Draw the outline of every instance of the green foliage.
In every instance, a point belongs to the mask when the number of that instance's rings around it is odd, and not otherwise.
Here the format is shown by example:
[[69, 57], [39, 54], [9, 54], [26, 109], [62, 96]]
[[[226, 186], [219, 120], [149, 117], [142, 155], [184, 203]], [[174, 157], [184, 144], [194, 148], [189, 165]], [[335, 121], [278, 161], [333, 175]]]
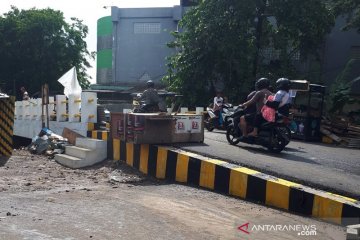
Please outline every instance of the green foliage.
[[88, 27], [84, 25], [80, 19], [72, 18], [70, 23], [66, 23], [62, 12], [49, 9], [40, 9], [20, 10], [12, 6], [12, 10], [0, 17], [0, 81], [5, 83], [3, 88], [6, 92], [19, 95], [19, 87], [24, 86], [28, 90], [30, 95], [41, 90], [41, 84], [48, 83], [51, 91], [62, 91], [63, 87], [56, 81], [73, 66], [77, 68], [80, 85], [84, 88], [89, 86], [89, 77], [86, 73], [86, 67], [90, 66], [87, 59], [91, 58], [91, 54], [87, 51], [87, 46], [84, 40], [88, 33]]
[[330, 109], [330, 113], [335, 114], [342, 114], [344, 106], [347, 104], [352, 104], [356, 102], [356, 100], [350, 96], [350, 92], [351, 88], [350, 84], [340, 83], [336, 89], [332, 92], [330, 96], [331, 96], [332, 104]]
[[356, 29], [359, 34], [360, 32], [360, 1], [358, 0], [331, 0], [330, 3], [336, 16], [340, 15], [341, 16], [345, 17], [346, 21], [346, 25], [344, 27], [343, 25], [343, 30]]
[[351, 59], [346, 65], [343, 71], [339, 75], [335, 81], [330, 87], [329, 100], [329, 110], [330, 114], [342, 114], [344, 107], [348, 104], [352, 104], [356, 103], [356, 99], [351, 96], [351, 87], [355, 82], [360, 81], [360, 77], [353, 79], [352, 78], [355, 69], [357, 68], [359, 60]]
[[[225, 87], [224, 92], [231, 102], [240, 102], [254, 86], [255, 80], [259, 77], [268, 77], [273, 80], [285, 76], [291, 78], [296, 77], [297, 73], [294, 63], [294, 57], [299, 53], [304, 61], [308, 55], [318, 55], [319, 45], [323, 43], [325, 34], [329, 32], [334, 23], [334, 17], [323, 1], [319, 0], [232, 0], [206, 0], [188, 11], [180, 22], [183, 32], [174, 33], [174, 41], [168, 46], [177, 49], [176, 53], [168, 59], [168, 75], [163, 79], [169, 86], [171, 90], [181, 92], [185, 97], [187, 104], [206, 104], [214, 95], [214, 81], [220, 78], [224, 81]], [[277, 57], [268, 59], [266, 51], [276, 52]]]

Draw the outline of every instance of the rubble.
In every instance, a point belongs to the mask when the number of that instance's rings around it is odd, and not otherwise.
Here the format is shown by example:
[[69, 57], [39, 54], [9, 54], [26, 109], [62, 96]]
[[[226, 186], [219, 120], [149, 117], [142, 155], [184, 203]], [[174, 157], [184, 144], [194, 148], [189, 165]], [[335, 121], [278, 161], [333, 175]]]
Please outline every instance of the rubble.
[[53, 158], [55, 154], [60, 154], [65, 152], [65, 146], [69, 145], [68, 140], [68, 139], [56, 134], [49, 129], [47, 128], [43, 128], [37, 136], [36, 136], [32, 139], [32, 143], [28, 146], [28, 150], [33, 154], [44, 154], [50, 158]]
[[332, 119], [328, 118], [323, 118], [321, 122], [321, 126], [320, 131], [324, 135], [323, 142], [328, 143], [336, 142], [338, 144], [351, 148], [360, 148], [360, 126], [347, 117], [337, 117]]

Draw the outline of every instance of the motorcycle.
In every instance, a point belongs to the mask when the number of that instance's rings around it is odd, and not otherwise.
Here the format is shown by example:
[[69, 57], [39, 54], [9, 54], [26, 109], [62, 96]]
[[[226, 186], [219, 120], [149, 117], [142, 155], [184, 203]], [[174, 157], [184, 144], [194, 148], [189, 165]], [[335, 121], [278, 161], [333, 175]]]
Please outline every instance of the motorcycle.
[[206, 110], [207, 110], [207, 112], [204, 117], [204, 125], [207, 130], [211, 132], [212, 131], [215, 129], [224, 130], [226, 130], [229, 122], [228, 119], [232, 114], [234, 110], [233, 107], [233, 105], [228, 103], [224, 103], [221, 112], [217, 113], [222, 115], [223, 123], [223, 124], [221, 127], [219, 124], [219, 116], [216, 114], [211, 106], [208, 106]]
[[[228, 142], [232, 145], [236, 145], [240, 142], [251, 144], [260, 145], [266, 147], [270, 151], [275, 153], [279, 153], [289, 144], [291, 137], [291, 132], [288, 126], [291, 120], [288, 117], [280, 115], [277, 116], [275, 122], [266, 122], [261, 125], [258, 132], [258, 137], [239, 138], [243, 135], [242, 134], [240, 129], [235, 129], [239, 127], [234, 125], [233, 117], [240, 117], [245, 114], [243, 109], [239, 109], [227, 119], [229, 125], [226, 132], [226, 138]], [[251, 128], [251, 126], [248, 127]]]
[[134, 109], [133, 110], [134, 113], [155, 113], [160, 112], [159, 107], [156, 103], [156, 105], [152, 104], [154, 105], [147, 105], [143, 102], [140, 102], [139, 105], [135, 105]]
[[141, 101], [140, 99], [141, 97], [141, 93], [137, 93], [139, 94], [133, 95], [133, 105], [134, 107], [132, 111], [135, 113], [151, 113], [160, 112], [158, 104], [154, 104], [150, 105], [145, 104], [145, 101]]

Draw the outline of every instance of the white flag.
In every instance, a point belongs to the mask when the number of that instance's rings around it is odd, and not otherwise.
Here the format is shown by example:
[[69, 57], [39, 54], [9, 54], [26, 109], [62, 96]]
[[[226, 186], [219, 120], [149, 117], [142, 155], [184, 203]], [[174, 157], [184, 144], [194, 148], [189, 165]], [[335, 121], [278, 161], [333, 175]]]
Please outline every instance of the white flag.
[[64, 87], [64, 96], [65, 94], [68, 98], [70, 95], [80, 98], [82, 90], [77, 78], [76, 68], [74, 67], [73, 67], [60, 78], [59, 77], [58, 82], [62, 84]]

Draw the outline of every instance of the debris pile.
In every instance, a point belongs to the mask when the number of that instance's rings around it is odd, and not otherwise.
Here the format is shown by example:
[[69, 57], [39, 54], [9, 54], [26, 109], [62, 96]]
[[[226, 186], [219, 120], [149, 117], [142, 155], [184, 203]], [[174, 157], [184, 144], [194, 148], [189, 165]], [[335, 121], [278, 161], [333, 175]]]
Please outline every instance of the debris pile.
[[53, 158], [55, 154], [64, 153], [65, 149], [65, 146], [69, 145], [68, 143], [68, 139], [56, 134], [49, 129], [47, 128], [43, 128], [37, 136], [36, 136], [32, 139], [32, 143], [28, 146], [28, 150], [33, 154], [44, 154], [48, 156], [49, 158]]
[[343, 117], [338, 117], [331, 119], [327, 118], [323, 118], [321, 125], [320, 132], [324, 135], [323, 142], [330, 143], [335, 142], [338, 144], [353, 148], [360, 148], [360, 125], [353, 123], [349, 118]]

